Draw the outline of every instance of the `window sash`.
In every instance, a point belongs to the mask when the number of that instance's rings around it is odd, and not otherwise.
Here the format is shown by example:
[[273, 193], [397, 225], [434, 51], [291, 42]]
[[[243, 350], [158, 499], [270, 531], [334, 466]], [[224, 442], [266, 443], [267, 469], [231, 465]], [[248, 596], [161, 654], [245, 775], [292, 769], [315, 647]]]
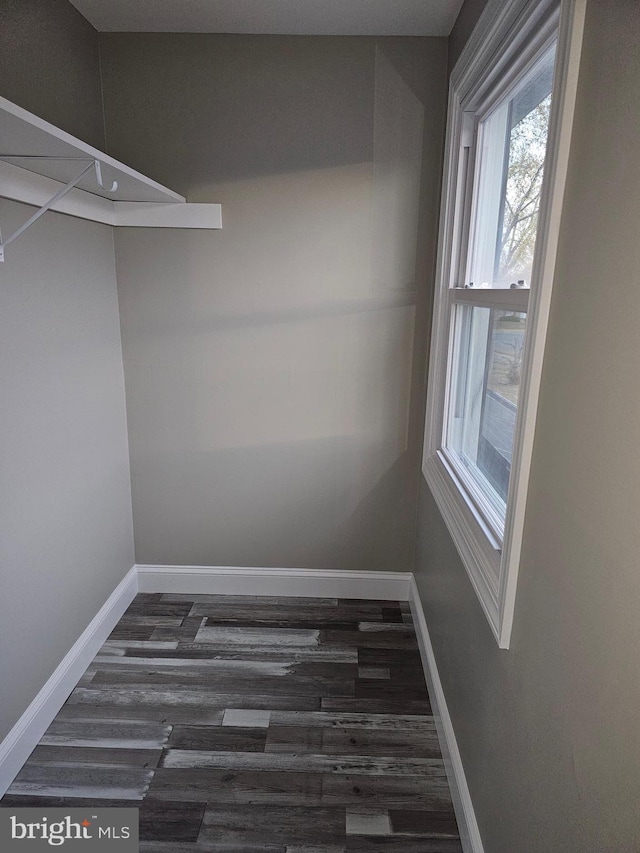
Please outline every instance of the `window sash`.
[[[456, 475], [460, 492], [466, 492], [465, 499], [471, 504], [482, 521], [486, 531], [490, 531], [493, 546], [501, 551], [503, 545], [506, 515], [490, 496], [494, 490], [480, 470], [476, 471], [466, 466], [452, 447], [447, 443], [451, 430], [451, 416], [453, 397], [457, 390], [456, 375], [458, 368], [458, 347], [465, 344], [458, 339], [456, 331], [456, 305], [500, 310], [527, 315], [529, 302], [529, 289], [501, 290], [449, 290], [449, 339], [446, 382], [446, 389], [443, 397], [439, 433], [440, 438], [438, 449]], [[517, 435], [520, 410], [519, 404], [516, 411], [515, 435]], [[527, 329], [525, 329], [525, 347], [527, 343]], [[509, 494], [505, 502], [508, 510]]]

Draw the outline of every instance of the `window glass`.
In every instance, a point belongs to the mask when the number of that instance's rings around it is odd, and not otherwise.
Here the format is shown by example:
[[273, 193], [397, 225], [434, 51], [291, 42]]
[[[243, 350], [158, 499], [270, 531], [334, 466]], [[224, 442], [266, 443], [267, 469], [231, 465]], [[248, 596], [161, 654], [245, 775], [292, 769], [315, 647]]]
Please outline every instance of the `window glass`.
[[484, 288], [528, 287], [530, 283], [536, 236], [549, 122], [555, 51], [550, 49], [518, 84], [510, 96], [496, 107], [478, 125], [478, 155], [468, 277], [469, 286]]
[[493, 513], [503, 520], [505, 511], [511, 467], [526, 324], [526, 314], [460, 304], [456, 310], [456, 339], [446, 445], [452, 453], [461, 470], [472, 479], [474, 486], [483, 494]]

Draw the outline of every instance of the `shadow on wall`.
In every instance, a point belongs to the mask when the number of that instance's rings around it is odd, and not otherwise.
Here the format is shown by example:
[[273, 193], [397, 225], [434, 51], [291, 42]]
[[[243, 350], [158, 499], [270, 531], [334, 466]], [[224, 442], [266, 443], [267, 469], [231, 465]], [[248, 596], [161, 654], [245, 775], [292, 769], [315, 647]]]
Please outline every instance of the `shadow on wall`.
[[[202, 157], [183, 178], [191, 199], [221, 201], [225, 230], [215, 234], [141, 231], [118, 230], [117, 242], [138, 562], [246, 565], [293, 565], [407, 569], [411, 563], [419, 435], [411, 416], [416, 308], [416, 274], [425, 106], [386, 55], [369, 40], [323, 40], [330, 51], [304, 50], [305, 73], [291, 74], [291, 56], [265, 48], [265, 39], [251, 39], [243, 61], [230, 51], [231, 67], [217, 57], [229, 83], [246, 87], [234, 110], [217, 105], [213, 113], [227, 116], [219, 150], [238, 135], [238, 150], [208, 155], [201, 127], [194, 148]], [[293, 108], [284, 112], [283, 90], [295, 104], [312, 100], [311, 118]], [[132, 107], [147, 74], [126, 95]], [[215, 164], [216, 182], [204, 178], [205, 164]], [[273, 77], [287, 72], [287, 81], [277, 89]], [[320, 147], [308, 146], [317, 129]], [[254, 74], [257, 53], [262, 75]], [[261, 153], [253, 160], [247, 147]]]

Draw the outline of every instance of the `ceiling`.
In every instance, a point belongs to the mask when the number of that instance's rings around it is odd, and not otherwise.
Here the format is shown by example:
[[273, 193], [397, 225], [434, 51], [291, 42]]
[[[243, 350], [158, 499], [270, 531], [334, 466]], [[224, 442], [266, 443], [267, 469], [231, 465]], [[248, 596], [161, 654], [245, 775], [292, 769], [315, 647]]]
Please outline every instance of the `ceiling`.
[[463, 0], [70, 0], [73, 4], [99, 32], [191, 32], [326, 35], [365, 35], [444, 36], [449, 35]]

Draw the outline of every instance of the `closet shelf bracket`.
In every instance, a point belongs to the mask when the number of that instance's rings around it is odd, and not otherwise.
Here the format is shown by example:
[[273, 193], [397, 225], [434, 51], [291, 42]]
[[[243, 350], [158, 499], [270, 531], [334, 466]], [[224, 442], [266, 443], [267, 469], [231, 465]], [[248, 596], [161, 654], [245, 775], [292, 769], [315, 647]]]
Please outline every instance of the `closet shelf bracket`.
[[4, 251], [7, 246], [23, 233], [68, 193], [91, 171], [95, 169], [95, 176], [98, 186], [103, 190], [113, 193], [118, 189], [118, 181], [113, 181], [110, 187], [106, 186], [103, 179], [100, 161], [92, 158], [77, 176], [67, 183], [47, 202], [42, 206], [21, 226], [9, 237], [3, 241], [1, 229], [0, 232], [0, 262], [4, 261]]

